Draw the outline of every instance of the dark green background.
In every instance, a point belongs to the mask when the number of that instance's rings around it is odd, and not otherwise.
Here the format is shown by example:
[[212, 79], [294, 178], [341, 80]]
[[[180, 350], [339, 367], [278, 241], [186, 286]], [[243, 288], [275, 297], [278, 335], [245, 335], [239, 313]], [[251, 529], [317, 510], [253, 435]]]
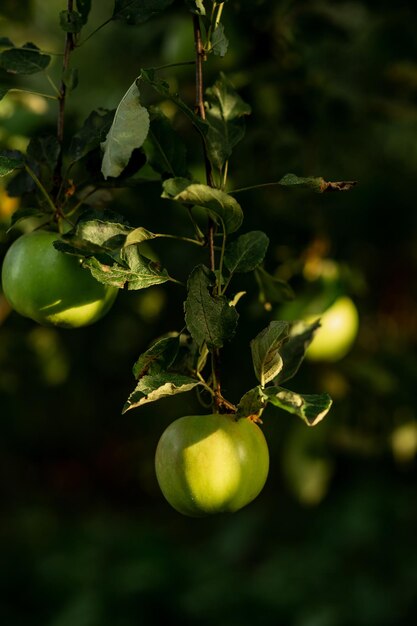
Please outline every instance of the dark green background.
[[[249, 3], [228, 1], [224, 18], [231, 49], [224, 60], [210, 59], [205, 68], [207, 85], [223, 70], [253, 109], [244, 139], [230, 165], [231, 189], [279, 179], [285, 172], [322, 176], [327, 180], [359, 180], [357, 188], [350, 193], [317, 195], [272, 187], [239, 195], [246, 216], [243, 231], [262, 228], [272, 239], [266, 265], [269, 271], [289, 279], [299, 298], [322, 286], [309, 284], [302, 274], [303, 261], [313, 248], [340, 265], [345, 289], [357, 304], [362, 326], [351, 354], [337, 364], [305, 364], [294, 382], [294, 389], [305, 392], [330, 391], [335, 403], [325, 423], [311, 430], [290, 415], [267, 409], [263, 426], [271, 452], [271, 471], [266, 487], [255, 503], [235, 515], [196, 520], [183, 518], [168, 507], [159, 492], [153, 470], [154, 448], [165, 426], [178, 416], [202, 410], [192, 394], [119, 415], [134, 383], [130, 366], [155, 336], [182, 327], [183, 290], [174, 285], [120, 295], [110, 314], [95, 326], [72, 332], [42, 328], [12, 313], [0, 326], [0, 499], [0, 622], [12, 626], [125, 626], [157, 624], [324, 626], [408, 626], [415, 619], [417, 580], [416, 504], [417, 256], [415, 194], [417, 163], [417, 7], [405, 2], [258, 1]], [[193, 58], [192, 20], [177, 0], [167, 12], [139, 28], [110, 24], [73, 54], [73, 65], [80, 69], [80, 85], [68, 101], [67, 140], [94, 107], [114, 108], [141, 68]], [[258, 302], [254, 279], [244, 277], [235, 285], [246, 289], [238, 334], [223, 356], [223, 384], [226, 395], [234, 401], [255, 382], [250, 363], [248, 342], [271, 319]], [[0, 33], [21, 44], [31, 40], [46, 50], [63, 50], [57, 15], [65, 1], [3, 2], [0, 11]], [[161, 200], [158, 184], [148, 184], [137, 190], [118, 191], [109, 204], [133, 223], [157, 232], [183, 232], [187, 226], [180, 210]], [[54, 131], [56, 112], [54, 103], [43, 110], [14, 94], [0, 104], [0, 147], [20, 148], [30, 136]], [[191, 266], [205, 259], [199, 252], [165, 240], [153, 249], [174, 277], [185, 278]], [[202, 163], [198, 140], [179, 113], [174, 119], [187, 144], [194, 174], [201, 177]], [[186, 67], [164, 74], [189, 104], [193, 103], [193, 71]], [[94, 2], [87, 33], [111, 14], [112, 1]], [[50, 89], [43, 75], [21, 78], [21, 85], [45, 92]], [[0, 234], [0, 253], [6, 253], [8, 220], [3, 215]], [[317, 487], [309, 499], [302, 488], [309, 480]], [[51, 75], [59, 77], [60, 57], [52, 64]]]

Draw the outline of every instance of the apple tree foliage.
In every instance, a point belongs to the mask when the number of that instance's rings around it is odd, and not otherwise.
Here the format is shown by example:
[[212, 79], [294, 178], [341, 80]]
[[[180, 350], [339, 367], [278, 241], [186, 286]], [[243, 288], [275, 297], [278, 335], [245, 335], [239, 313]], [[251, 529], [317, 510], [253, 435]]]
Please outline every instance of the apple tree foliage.
[[[265, 329], [256, 329], [250, 348], [257, 385], [245, 392], [236, 406], [222, 396], [218, 363], [219, 350], [235, 336], [243, 292], [235, 292], [234, 279], [237, 274], [254, 275], [259, 288], [259, 297], [266, 309], [294, 297], [291, 287], [266, 271], [262, 263], [268, 253], [269, 237], [260, 230], [244, 232], [244, 209], [237, 199], [238, 191], [228, 190], [227, 177], [229, 161], [245, 133], [245, 120], [252, 108], [240, 96], [224, 72], [203, 93], [202, 68], [212, 55], [222, 57], [227, 53], [228, 41], [222, 19], [223, 10], [232, 10], [226, 3], [209, 0], [184, 0], [183, 10], [190, 13], [190, 28], [196, 35], [196, 66], [202, 70], [199, 87], [204, 98], [195, 104], [186, 101], [161, 78], [163, 68], [143, 68], [134, 76], [126, 76], [126, 91], [115, 111], [100, 109], [93, 111], [70, 140], [62, 142], [65, 102], [78, 83], [77, 70], [72, 65], [71, 52], [93, 34], [86, 35], [92, 0], [70, 0], [58, 20], [66, 42], [61, 82], [57, 96], [61, 129], [56, 136], [32, 137], [25, 154], [17, 151], [0, 152], [0, 176], [8, 176], [8, 193], [22, 198], [21, 206], [12, 217], [11, 229], [20, 221], [36, 216], [43, 227], [58, 225], [62, 238], [54, 244], [63, 253], [79, 257], [85, 270], [101, 283], [128, 290], [140, 290], [171, 281], [184, 291], [184, 327], [155, 340], [132, 367], [137, 384], [125, 403], [123, 412], [164, 397], [197, 389], [209, 396], [215, 410], [259, 420], [267, 404], [291, 413], [313, 426], [325, 416], [332, 404], [328, 394], [311, 395], [297, 392], [281, 386], [295, 375], [320, 324], [295, 323], [273, 320]], [[150, 178], [160, 181], [161, 197], [180, 206], [190, 220], [193, 234], [151, 233], [145, 224], [135, 228], [121, 216], [104, 208], [92, 209], [86, 200], [103, 190], [121, 187], [139, 187]], [[0, 66], [10, 78], [7, 85], [0, 85], [0, 98], [6, 97], [17, 74], [23, 76], [45, 71], [52, 58], [30, 41], [19, 48], [8, 38], [0, 37]], [[185, 285], [145, 253], [155, 238], [177, 238], [178, 247], [193, 245], [207, 252], [207, 262], [192, 267]], [[193, 180], [188, 170], [186, 146], [161, 108], [146, 101], [151, 90], [155, 100], [170, 100], [194, 128], [197, 141], [201, 141], [202, 153], [207, 175], [204, 181]], [[172, 0], [115, 0], [113, 11], [106, 24], [118, 19], [133, 28], [155, 18], [171, 4]], [[305, 178], [286, 173], [271, 184], [289, 187], [306, 187], [318, 193], [351, 189], [353, 182], [327, 182], [321, 178]]]

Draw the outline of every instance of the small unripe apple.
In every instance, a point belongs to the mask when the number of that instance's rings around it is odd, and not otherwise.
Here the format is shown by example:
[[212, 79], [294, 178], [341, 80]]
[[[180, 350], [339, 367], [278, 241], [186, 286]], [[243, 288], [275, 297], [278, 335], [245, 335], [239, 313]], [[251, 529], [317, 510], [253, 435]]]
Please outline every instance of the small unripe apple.
[[356, 307], [350, 298], [346, 296], [341, 296], [325, 311], [320, 315], [311, 315], [305, 320], [309, 323], [311, 323], [320, 317], [321, 326], [317, 331], [306, 353], [306, 358], [313, 361], [336, 361], [344, 357], [349, 351], [357, 335], [359, 324], [359, 317]]
[[10, 247], [5, 256], [2, 268], [2, 287], [4, 295], [13, 309], [23, 316], [28, 317], [41, 324], [73, 328], [92, 324], [103, 316], [111, 308], [119, 289], [99, 283], [89, 271], [82, 268], [78, 258], [59, 252], [52, 243], [60, 237], [57, 233], [41, 230], [20, 236]]
[[259, 426], [248, 418], [236, 419], [234, 415], [218, 414], [183, 417], [173, 422], [161, 436], [156, 450], [155, 465], [158, 482], [165, 497], [176, 510], [185, 515], [197, 517], [224, 512], [235, 512], [249, 503], [261, 492], [267, 478], [269, 466], [269, 455], [266, 440]]

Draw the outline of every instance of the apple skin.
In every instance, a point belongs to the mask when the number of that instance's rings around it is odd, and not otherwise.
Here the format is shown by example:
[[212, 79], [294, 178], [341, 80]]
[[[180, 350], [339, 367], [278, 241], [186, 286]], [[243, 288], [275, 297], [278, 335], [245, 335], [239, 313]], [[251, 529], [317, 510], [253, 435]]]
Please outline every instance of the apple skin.
[[117, 295], [119, 289], [99, 283], [87, 270], [81, 268], [79, 259], [56, 250], [52, 243], [60, 238], [57, 233], [41, 230], [20, 236], [10, 247], [5, 256], [2, 268], [2, 286], [5, 297], [13, 309], [21, 315], [29, 318], [43, 325], [50, 325], [73, 328], [89, 325], [95, 322], [109, 311]]
[[310, 316], [305, 320], [309, 323], [311, 323], [320, 317], [321, 326], [317, 331], [315, 336], [306, 353], [306, 359], [313, 361], [337, 361], [344, 357], [349, 351], [357, 335], [359, 324], [359, 317], [356, 307], [350, 298], [346, 296], [341, 296], [320, 316]]
[[259, 494], [265, 484], [269, 468], [269, 454], [266, 440], [259, 426], [248, 418], [236, 419], [234, 415], [220, 414], [184, 416], [169, 425], [160, 438], [156, 451], [155, 466], [158, 483], [165, 497], [175, 510], [187, 516], [196, 517], [225, 512], [235, 512], [249, 503]]

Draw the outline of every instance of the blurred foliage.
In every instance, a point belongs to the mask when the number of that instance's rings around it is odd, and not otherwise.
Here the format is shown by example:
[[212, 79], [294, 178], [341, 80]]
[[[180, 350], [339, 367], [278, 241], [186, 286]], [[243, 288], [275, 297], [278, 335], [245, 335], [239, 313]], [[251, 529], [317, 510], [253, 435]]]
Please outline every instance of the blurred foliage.
[[[202, 410], [192, 393], [120, 416], [121, 408], [134, 383], [130, 367], [155, 336], [181, 328], [183, 292], [174, 284], [139, 293], [121, 293], [110, 315], [93, 327], [72, 332], [38, 327], [10, 312], [0, 293], [0, 458], [2, 565], [0, 622], [17, 626], [130, 626], [156, 623], [311, 626], [410, 625], [416, 609], [417, 562], [415, 532], [417, 329], [417, 214], [412, 203], [417, 159], [417, 72], [416, 7], [409, 2], [304, 0], [261, 0], [249, 3], [229, 0], [225, 9], [225, 29], [230, 40], [229, 53], [206, 64], [206, 85], [212, 84], [223, 70], [252, 108], [245, 138], [230, 165], [230, 189], [277, 180], [288, 172], [334, 180], [359, 180], [357, 188], [346, 194], [315, 194], [271, 186], [238, 195], [245, 212], [244, 231], [263, 227], [272, 241], [265, 268], [278, 278], [289, 280], [297, 296], [295, 310], [318, 298], [331, 300], [329, 283], [351, 296], [360, 311], [360, 331], [351, 353], [338, 363], [304, 364], [297, 377], [297, 388], [309, 392], [329, 391], [335, 402], [327, 421], [313, 432], [284, 414], [279, 418], [264, 414], [264, 429], [271, 451], [271, 474], [265, 490], [253, 505], [234, 516], [196, 521], [180, 517], [161, 499], [153, 472], [154, 448], [163, 428], [176, 417]], [[140, 69], [193, 58], [192, 28], [178, 1], [162, 15], [144, 26], [128, 27], [118, 22], [106, 26], [76, 51], [72, 60], [79, 70], [79, 86], [68, 102], [67, 142], [94, 107], [114, 108]], [[46, 51], [61, 51], [64, 43], [58, 20], [63, 1], [2, 1], [0, 9], [0, 32], [20, 45], [30, 40]], [[24, 149], [32, 135], [55, 131], [56, 104], [34, 95], [14, 91], [0, 102], [0, 148]], [[224, 388], [233, 401], [256, 381], [249, 365], [249, 341], [271, 318], [258, 299], [257, 286], [243, 280], [235, 286], [248, 292], [237, 339], [223, 356]], [[150, 182], [138, 189], [114, 192], [109, 207], [125, 214], [132, 224], [158, 232], [174, 231], [183, 218], [174, 206], [160, 203], [158, 186]], [[169, 240], [153, 245], [153, 253], [179, 278], [204, 257]], [[186, 142], [194, 176], [202, 178], [201, 149], [188, 124], [169, 102], [163, 107]], [[193, 71], [187, 66], [165, 71], [165, 78], [191, 105], [194, 97]], [[0, 255], [19, 232], [7, 232], [16, 203], [0, 189]], [[112, 14], [112, 1], [94, 2], [88, 29], [92, 30]], [[50, 88], [44, 74], [20, 77], [19, 87], [44, 92]], [[57, 80], [61, 58], [54, 57], [50, 75]]]

